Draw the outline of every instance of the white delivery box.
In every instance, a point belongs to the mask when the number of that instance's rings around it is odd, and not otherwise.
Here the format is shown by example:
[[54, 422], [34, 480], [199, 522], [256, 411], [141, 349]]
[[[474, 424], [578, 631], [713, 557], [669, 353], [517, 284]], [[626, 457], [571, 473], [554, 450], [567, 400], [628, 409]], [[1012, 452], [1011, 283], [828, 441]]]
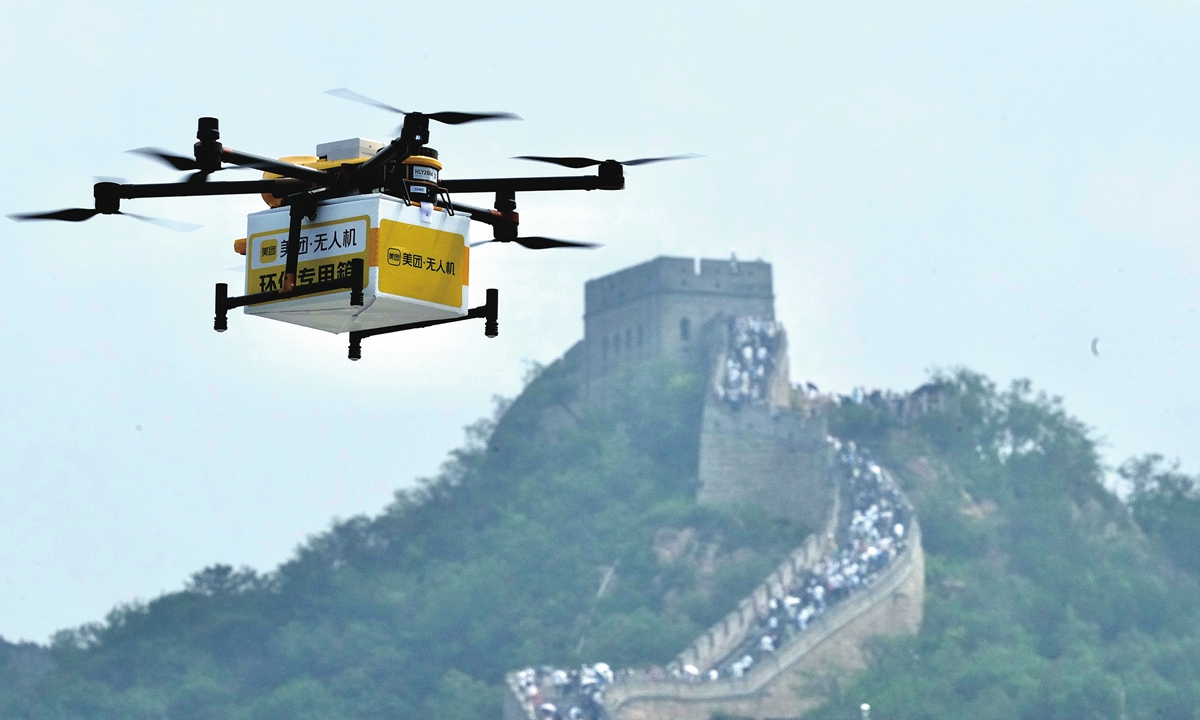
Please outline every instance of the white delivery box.
[[[244, 313], [338, 333], [461, 316], [468, 313], [469, 217], [429, 205], [409, 205], [390, 196], [376, 193], [322, 201], [313, 220], [305, 219], [301, 227], [296, 287], [350, 276], [350, 261], [361, 258], [365, 266], [363, 306], [351, 307], [349, 289], [247, 305]], [[290, 211], [287, 206], [248, 215], [245, 293], [249, 295], [280, 290], [286, 263]]]

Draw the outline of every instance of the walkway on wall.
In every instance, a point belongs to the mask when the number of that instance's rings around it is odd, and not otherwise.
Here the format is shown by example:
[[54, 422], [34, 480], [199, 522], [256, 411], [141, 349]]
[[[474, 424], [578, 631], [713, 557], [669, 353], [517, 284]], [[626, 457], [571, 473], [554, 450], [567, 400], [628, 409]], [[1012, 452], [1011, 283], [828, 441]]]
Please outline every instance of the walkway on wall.
[[[842, 504], [838, 501], [829, 515], [829, 523], [822, 533], [812, 535], [728, 615], [707, 631], [665, 667], [666, 676], [653, 678], [643, 671], [618, 671], [609, 683], [603, 683], [603, 702], [598, 715], [613, 718], [624, 718], [622, 710], [635, 705], [641, 709], [630, 717], [656, 717], [659, 713], [647, 712], [645, 707], [668, 702], [677, 713], [682, 705], [695, 707], [681, 716], [707, 717], [712, 711], [723, 710], [734, 713], [756, 703], [783, 674], [801, 665], [806, 658], [839, 642], [839, 633], [876, 607], [887, 611], [886, 603], [911, 582], [923, 583], [924, 562], [919, 523], [910, 515], [903, 549], [879, 572], [871, 576], [864, 585], [811, 621], [806, 628], [770, 653], [766, 653], [741, 677], [722, 676], [714, 681], [703, 678], [702, 672], [717, 666], [762, 629], [760, 624], [770, 599], [781, 601], [804, 573], [823, 561], [829, 550], [824, 540], [828, 533], [840, 534], [836, 528]], [[516, 672], [508, 676], [511, 693], [507, 719], [546, 720], [525, 698]], [[820, 704], [818, 698], [806, 697], [803, 704]], [[700, 672], [681, 672], [690, 665]], [[889, 484], [895, 481], [885, 472]]]
[[[861, 666], [862, 644], [876, 633], [912, 632], [919, 623], [923, 596], [924, 560], [919, 526], [895, 479], [853, 446], [828, 437], [836, 461], [827, 471], [837, 478], [821, 531], [808, 537], [759, 586], [663, 669], [651, 671], [625, 670], [614, 673], [603, 663], [585, 671], [591, 679], [584, 701], [589, 709], [580, 715], [617, 720], [707, 720], [715, 712], [757, 717], [795, 717], [822, 701], [817, 693], [799, 688], [805, 675], [826, 670], [827, 665]], [[781, 407], [771, 402], [770, 377], [762, 380], [762, 390], [747, 384], [756, 367], [786, 364], [786, 335], [773, 323], [746, 324], [752, 331], [731, 335], [729, 348], [718, 357], [710, 404], [742, 406], [742, 416], [751, 404], [762, 404], [755, 414], [766, 416], [765, 406]], [[566, 707], [539, 712], [537, 703], [554, 698], [553, 680], [530, 669], [507, 675], [510, 694], [505, 703], [505, 720], [569, 720]], [[864, 525], [863, 488], [886, 489], [887, 500], [896, 510], [896, 521], [908, 524], [891, 534], [892, 510]], [[814, 586], [843, 573], [854, 581], [827, 591], [840, 600], [827, 603], [818, 595], [820, 612], [799, 623], [795, 611], [801, 596], [811, 611]], [[789, 604], [786, 635], [776, 631], [778, 624], [769, 625], [779, 644], [763, 640], [763, 647], [752, 651], [773, 611], [779, 621], [784, 601]], [[855, 532], [861, 542], [866, 527], [876, 539], [846, 554], [830, 544], [832, 537], [841, 542]], [[761, 347], [769, 345], [754, 333], [770, 339], [770, 350], [783, 356], [782, 360], [746, 350], [748, 336]], [[859, 555], [869, 548], [871, 560], [859, 569]], [[740, 366], [728, 360], [736, 351], [744, 361]], [[745, 657], [751, 657], [748, 666], [736, 667]], [[817, 578], [809, 574], [820, 567]]]
[[798, 635], [772, 655], [770, 660], [758, 663], [745, 677], [707, 681], [620, 679], [605, 693], [605, 705], [611, 714], [616, 716], [621, 707], [636, 700], [664, 699], [687, 702], [718, 703], [724, 701], [737, 701], [756, 696], [786, 670], [823, 644], [829, 641], [845, 626], [878, 604], [886, 600], [910, 578], [913, 572], [922, 568], [922, 555], [919, 526], [913, 522], [910, 546], [891, 563], [890, 567], [874, 579], [868, 588], [855, 594], [815, 620], [806, 631]]

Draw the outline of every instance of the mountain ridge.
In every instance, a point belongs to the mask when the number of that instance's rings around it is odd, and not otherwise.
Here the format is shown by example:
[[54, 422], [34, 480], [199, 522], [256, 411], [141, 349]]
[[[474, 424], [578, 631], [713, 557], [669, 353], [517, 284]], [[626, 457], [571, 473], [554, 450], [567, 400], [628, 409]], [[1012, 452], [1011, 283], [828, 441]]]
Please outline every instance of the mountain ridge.
[[[504, 671], [529, 664], [603, 658], [617, 665], [664, 663], [731, 607], [811, 530], [768, 520], [750, 510], [706, 508], [695, 503], [697, 413], [705, 378], [656, 364], [633, 374], [610, 408], [576, 406], [569, 358], [535, 372], [523, 394], [491, 420], [476, 424], [440, 474], [374, 516], [346, 519], [303, 545], [294, 558], [270, 574], [217, 566], [196, 573], [183, 590], [113, 610], [105, 621], [59, 633], [47, 649], [32, 651], [54, 665], [31, 683], [0, 676], [0, 715], [13, 718], [282, 719], [421, 717], [457, 720], [498, 717]], [[1195, 502], [1190, 479], [1149, 460], [1126, 470], [1142, 480], [1141, 494], [1127, 506], [1106, 490], [1092, 431], [1026, 382], [999, 391], [987, 378], [964, 370], [933, 376], [946, 401], [917, 418], [905, 417], [867, 401], [840, 400], [828, 410], [832, 434], [859, 443], [895, 473], [921, 517], [928, 576], [924, 626], [916, 637], [881, 641], [872, 647], [868, 670], [822, 689], [828, 702], [806, 716], [818, 720], [853, 717], [864, 700], [885, 718], [1191, 718], [1200, 701], [1200, 604], [1196, 581], [1169, 552], [1188, 516], [1149, 532], [1138, 523], [1182, 487], [1181, 503]], [[654, 536], [663, 529], [694, 534], [701, 546], [715, 546], [715, 562], [701, 563], [702, 554], [659, 559]], [[543, 408], [558, 408], [562, 420], [539, 426]], [[602, 598], [596, 592], [614, 567]]]

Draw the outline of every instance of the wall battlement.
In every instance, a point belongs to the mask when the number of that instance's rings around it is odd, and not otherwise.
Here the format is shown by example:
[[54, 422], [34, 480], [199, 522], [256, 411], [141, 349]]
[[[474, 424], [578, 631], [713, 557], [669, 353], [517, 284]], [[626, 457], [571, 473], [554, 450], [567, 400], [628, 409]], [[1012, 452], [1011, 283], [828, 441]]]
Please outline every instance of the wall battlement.
[[780, 565], [732, 611], [710, 628], [675, 658], [673, 665], [680, 668], [689, 663], [706, 672], [728, 655], [746, 639], [755, 627], [759, 618], [767, 614], [769, 599], [783, 597], [785, 590], [805, 571], [813, 568], [826, 552], [825, 537], [835, 531], [840, 507], [835, 497], [825, 527], [809, 536], [801, 546], [792, 551]]
[[601, 400], [605, 395], [605, 382], [633, 365], [661, 359], [693, 366], [706, 360], [709, 350], [704, 344], [706, 327], [718, 316], [749, 315], [774, 318], [772, 267], [767, 262], [660, 257], [644, 263], [588, 282], [585, 287], [583, 363], [589, 401]]
[[[581, 371], [585, 402], [604, 402], [611, 385], [636, 365], [664, 359], [701, 372], [709, 380], [700, 425], [698, 472], [698, 502], [717, 505], [755, 505], [772, 514], [803, 521], [815, 532], [731, 612], [682, 651], [669, 666], [679, 678], [626, 675], [607, 687], [600, 716], [615, 720], [709, 720], [716, 712], [757, 719], [797, 717], [825, 700], [822, 688], [866, 666], [865, 649], [874, 637], [916, 632], [923, 616], [924, 562], [919, 526], [912, 520], [908, 548], [858, 592], [823, 615], [743, 677], [723, 677], [712, 682], [687, 681], [678, 673], [686, 664], [706, 671], [746, 644], [764, 616], [770, 600], [780, 598], [793, 581], [816, 566], [828, 550], [826, 540], [839, 520], [839, 493], [824, 416], [811, 405], [794, 410], [788, 374], [787, 337], [779, 328], [778, 342], [757, 345], [775, 349], [772, 362], [752, 361], [749, 349], [737, 324], [726, 321], [741, 317], [774, 320], [771, 267], [768, 263], [662, 257], [586, 283], [585, 339], [571, 350]], [[537, 720], [538, 714], [526, 700], [515, 673], [508, 676], [504, 720]], [[758, 385], [749, 398], [720, 386], [724, 372], [747, 381], [747, 369], [755, 371]], [[751, 367], [734, 361], [743, 353]]]
[[[730, 403], [709, 392], [702, 411], [698, 466], [698, 502], [717, 505], [756, 505], [775, 515], [802, 521], [815, 531], [822, 527], [836, 493], [828, 474], [832, 458], [826, 438], [827, 426], [823, 415], [791, 410], [791, 387], [788, 378], [788, 340], [785, 332], [779, 328], [774, 367], [764, 384], [766, 390], [760, 402]], [[714, 386], [721, 385], [729, 349], [716, 354], [712, 364], [711, 378]], [[730, 348], [726, 327], [715, 333], [723, 347]]]
[[834, 679], [843, 679], [867, 666], [866, 649], [873, 638], [910, 634], [919, 628], [923, 613], [924, 589], [924, 557], [919, 526], [914, 521], [910, 546], [870, 587], [816, 620], [809, 630], [784, 647], [770, 662], [761, 663], [743, 678], [706, 682], [668, 680], [623, 682], [614, 686], [606, 693], [605, 704], [613, 720], [709, 720], [717, 713], [761, 720], [772, 718], [796, 718], [823, 703]]
[[700, 259], [698, 263], [693, 259], [664, 256], [603, 277], [588, 281], [585, 286], [585, 305], [587, 314], [602, 313], [649, 295], [664, 293], [719, 295], [717, 296], [773, 299], [771, 264], [761, 261], [746, 262], [733, 260]]

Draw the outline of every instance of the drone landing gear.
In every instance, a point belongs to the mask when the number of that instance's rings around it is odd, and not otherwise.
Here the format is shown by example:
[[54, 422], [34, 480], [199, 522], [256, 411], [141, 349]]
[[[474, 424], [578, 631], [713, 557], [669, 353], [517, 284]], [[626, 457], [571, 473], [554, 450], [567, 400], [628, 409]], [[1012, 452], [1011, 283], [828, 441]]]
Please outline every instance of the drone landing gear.
[[365, 272], [365, 264], [362, 259], [356, 258], [350, 261], [350, 272], [348, 277], [302, 285], [286, 291], [274, 291], [251, 294], [239, 297], [228, 297], [228, 284], [218, 282], [215, 287], [215, 308], [214, 331], [223, 332], [228, 329], [227, 314], [228, 310], [248, 305], [299, 297], [346, 289], [350, 290], [350, 306], [362, 307], [364, 303], [363, 289]]
[[[252, 294], [239, 297], [228, 297], [228, 284], [219, 282], [215, 288], [215, 308], [214, 331], [223, 332], [228, 328], [227, 311], [233, 308], [275, 300], [287, 299], [348, 288], [351, 292], [350, 305], [358, 307], [364, 304], [362, 286], [364, 262], [360, 259], [351, 260], [351, 272], [348, 278], [304, 285], [287, 292], [279, 291]], [[467, 314], [459, 317], [409, 323], [350, 332], [348, 358], [353, 361], [361, 360], [361, 343], [363, 339], [374, 336], [428, 327], [478, 318], [485, 319], [484, 333], [486, 337], [493, 338], [498, 336], [498, 289], [490, 288], [486, 290], [486, 301], [484, 305], [470, 309]]]
[[482, 306], [470, 309], [466, 315], [453, 318], [416, 322], [350, 332], [348, 358], [353, 361], [361, 360], [361, 341], [367, 337], [429, 327], [477, 318], [485, 318], [484, 333], [486, 337], [493, 338], [498, 336], [498, 289], [490, 288], [486, 291], [486, 303]]

